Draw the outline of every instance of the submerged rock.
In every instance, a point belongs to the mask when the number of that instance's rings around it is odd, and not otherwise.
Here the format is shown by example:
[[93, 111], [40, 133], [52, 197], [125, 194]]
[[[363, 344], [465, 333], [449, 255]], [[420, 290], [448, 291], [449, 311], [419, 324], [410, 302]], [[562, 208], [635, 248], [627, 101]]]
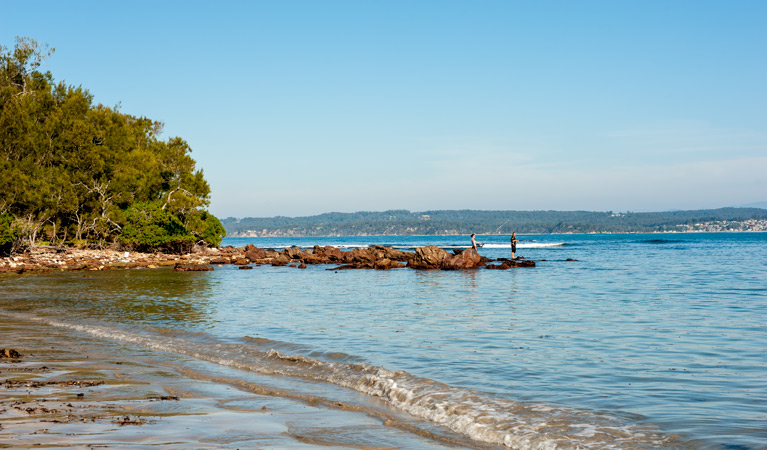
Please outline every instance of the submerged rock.
[[513, 261], [509, 260], [505, 260], [502, 264], [498, 265], [487, 265], [486, 268], [489, 269], [506, 270], [513, 267], [534, 267], [536, 266], [534, 261], [526, 260], [517, 260]]
[[210, 271], [215, 270], [211, 266], [202, 264], [176, 264], [174, 268], [175, 271], [181, 271], [185, 272], [192, 271]]

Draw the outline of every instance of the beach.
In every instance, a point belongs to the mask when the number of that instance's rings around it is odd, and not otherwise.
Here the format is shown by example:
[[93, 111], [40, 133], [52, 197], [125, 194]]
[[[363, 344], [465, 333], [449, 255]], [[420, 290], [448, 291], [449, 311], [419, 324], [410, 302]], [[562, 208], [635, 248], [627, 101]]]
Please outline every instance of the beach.
[[[361, 414], [341, 403], [329, 405], [310, 397], [296, 397], [245, 383], [232, 383], [179, 366], [178, 361], [148, 357], [142, 348], [130, 349], [44, 325], [36, 321], [5, 321], [0, 322], [0, 342], [13, 346], [20, 356], [15, 358], [0, 358], [0, 377], [4, 381], [0, 393], [0, 448], [276, 448], [291, 449], [348, 448], [371, 449], [390, 448], [394, 442], [407, 448], [446, 448], [432, 442], [433, 434], [423, 438], [386, 424], [386, 418]], [[450, 448], [461, 448], [458, 441], [442, 436], [445, 443], [450, 442]]]
[[[122, 268], [124, 252], [89, 269], [12, 271], [0, 276], [1, 348], [17, 350], [24, 357], [0, 359], [3, 381], [0, 444], [14, 448], [39, 445], [134, 447], [163, 445], [172, 448], [457, 448], [508, 449], [764, 449], [766, 311], [763, 257], [766, 234], [522, 235], [516, 252], [537, 265], [503, 270], [408, 270], [337, 270], [340, 264], [254, 264], [236, 264], [249, 245], [287, 255], [331, 246], [360, 256], [383, 248], [405, 252], [428, 245], [450, 250], [468, 247], [461, 237], [367, 237], [226, 239], [225, 246], [207, 260], [207, 271], [177, 271], [205, 259], [195, 255], [138, 261], [142, 256], [127, 254], [135, 268]], [[508, 237], [482, 236], [481, 256], [496, 260], [509, 255]], [[737, 256], [710, 263], [712, 251]]]

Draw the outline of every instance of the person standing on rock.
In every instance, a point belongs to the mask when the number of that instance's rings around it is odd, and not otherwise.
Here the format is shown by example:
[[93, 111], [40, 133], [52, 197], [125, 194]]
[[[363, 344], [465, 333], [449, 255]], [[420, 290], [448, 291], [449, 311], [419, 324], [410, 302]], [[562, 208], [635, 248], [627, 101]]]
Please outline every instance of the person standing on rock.
[[516, 246], [518, 242], [515, 232], [512, 232], [511, 239], [510, 238], [511, 248], [511, 254], [512, 258], [510, 259], [514, 260], [515, 258]]
[[475, 239], [475, 235], [476, 236], [473, 232], [471, 235], [471, 239], [472, 247], [475, 251], [477, 250], [478, 246], [482, 247], [482, 243], [477, 243]]

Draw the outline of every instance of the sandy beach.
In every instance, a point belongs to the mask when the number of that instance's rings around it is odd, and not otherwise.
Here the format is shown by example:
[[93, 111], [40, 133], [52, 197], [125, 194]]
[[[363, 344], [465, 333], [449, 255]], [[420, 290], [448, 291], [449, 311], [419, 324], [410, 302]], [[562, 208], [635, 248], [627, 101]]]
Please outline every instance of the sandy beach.
[[256, 393], [252, 387], [229, 385], [218, 380], [204, 379], [191, 368], [180, 370], [170, 361], [166, 364], [151, 359], [144, 348], [128, 349], [117, 344], [81, 336], [76, 339], [68, 332], [31, 321], [22, 323], [0, 322], [0, 341], [9, 354], [20, 353], [20, 357], [0, 357], [0, 378], [4, 380], [0, 392], [0, 448], [217, 448], [282, 449], [343, 448], [370, 449], [397, 448], [443, 448], [397, 428], [387, 427], [385, 420], [345, 409], [342, 404], [334, 408], [312, 402]]

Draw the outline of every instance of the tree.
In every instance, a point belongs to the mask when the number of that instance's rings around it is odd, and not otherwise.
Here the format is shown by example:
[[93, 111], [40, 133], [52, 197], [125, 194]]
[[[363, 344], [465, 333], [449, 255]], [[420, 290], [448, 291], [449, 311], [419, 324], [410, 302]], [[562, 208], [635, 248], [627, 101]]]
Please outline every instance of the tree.
[[226, 235], [226, 231], [219, 219], [206, 211], [194, 210], [193, 212], [184, 216], [184, 225], [198, 240], [210, 246], [216, 247], [219, 246], [222, 240]]
[[141, 202], [133, 205], [125, 211], [122, 232], [119, 237], [120, 241], [130, 248], [141, 251], [161, 249], [171, 252], [184, 252], [190, 250], [195, 240], [194, 236], [188, 231], [177, 217], [162, 208], [159, 202]]
[[[191, 147], [179, 136], [161, 141], [162, 123], [122, 113], [118, 109], [93, 104], [93, 96], [84, 88], [54, 82], [50, 72], [42, 73], [38, 69], [53, 51], [28, 38], [17, 38], [14, 50], [0, 46], [0, 214], [11, 214], [20, 237], [30, 245], [42, 240], [103, 247], [125, 241], [123, 227], [130, 208], [137, 204], [155, 204], [185, 226], [193, 227], [187, 235], [208, 243], [219, 242], [223, 232], [219, 221], [205, 210], [209, 203], [210, 187], [191, 156]], [[148, 237], [140, 244], [146, 249], [150, 249]]]
[[0, 255], [5, 256], [11, 253], [11, 252], [18, 243], [19, 232], [14, 222], [13, 216], [7, 213], [0, 213]]

